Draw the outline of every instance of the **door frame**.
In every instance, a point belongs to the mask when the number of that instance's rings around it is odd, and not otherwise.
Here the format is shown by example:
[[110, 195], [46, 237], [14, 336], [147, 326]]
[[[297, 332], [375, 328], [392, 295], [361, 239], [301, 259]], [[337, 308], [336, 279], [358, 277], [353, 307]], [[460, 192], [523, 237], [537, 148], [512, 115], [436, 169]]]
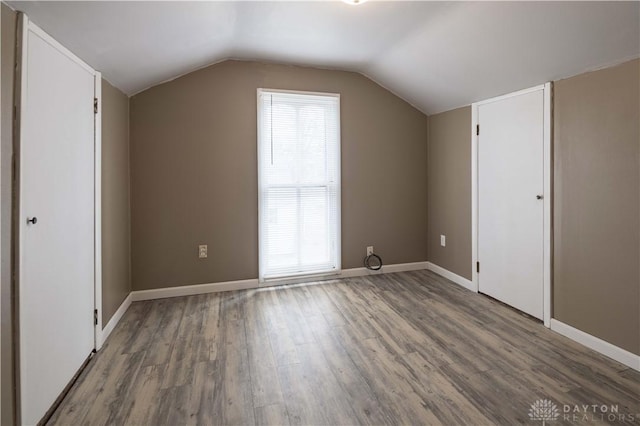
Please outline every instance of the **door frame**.
[[20, 382], [22, 375], [22, 367], [20, 363], [20, 299], [21, 276], [20, 263], [23, 256], [23, 236], [20, 230], [22, 215], [21, 180], [22, 176], [21, 163], [21, 148], [23, 129], [27, 124], [25, 117], [27, 105], [25, 93], [28, 85], [27, 76], [27, 43], [29, 30], [40, 37], [64, 55], [82, 67], [94, 76], [94, 102], [97, 102], [97, 111], [94, 115], [94, 201], [94, 313], [97, 309], [96, 321], [94, 321], [94, 350], [99, 350], [102, 345], [102, 260], [101, 249], [102, 245], [101, 218], [101, 73], [95, 70], [79, 58], [31, 21], [25, 13], [19, 13], [18, 20], [16, 58], [16, 82], [14, 103], [15, 109], [14, 148], [13, 217], [13, 249], [15, 254], [13, 261], [13, 286], [15, 293], [13, 318], [14, 322], [15, 344], [14, 342], [16, 389], [16, 417], [20, 423], [21, 411], [21, 389]]
[[552, 183], [552, 141], [551, 137], [552, 125], [551, 105], [552, 95], [552, 83], [548, 82], [544, 84], [478, 102], [472, 104], [471, 137], [472, 154], [471, 159], [472, 197], [472, 282], [474, 291], [479, 292], [479, 284], [477, 268], [478, 256], [478, 173], [479, 169], [478, 158], [478, 136], [476, 131], [478, 123], [478, 106], [537, 91], [543, 91], [543, 178], [543, 322], [545, 326], [550, 328], [551, 312], [552, 306], [551, 302], [552, 264], [552, 204], [553, 200]]

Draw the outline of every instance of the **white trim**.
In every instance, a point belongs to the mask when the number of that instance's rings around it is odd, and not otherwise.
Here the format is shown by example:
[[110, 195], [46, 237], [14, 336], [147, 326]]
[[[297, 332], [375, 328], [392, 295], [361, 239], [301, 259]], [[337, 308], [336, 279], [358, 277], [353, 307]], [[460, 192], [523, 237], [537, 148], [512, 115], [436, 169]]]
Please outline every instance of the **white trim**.
[[430, 262], [427, 262], [426, 269], [430, 270], [455, 283], [461, 286], [470, 291], [477, 292], [473, 282], [468, 279], [454, 273], [448, 270]]
[[473, 104], [472, 107], [472, 113], [471, 132], [472, 136], [471, 141], [471, 162], [472, 194], [472, 274], [472, 287], [474, 292], [479, 292], [479, 284], [477, 268], [478, 254], [478, 245], [477, 241], [478, 229], [478, 171], [478, 136], [476, 131], [478, 123], [478, 110], [477, 105]]
[[101, 330], [100, 336], [101, 346], [105, 342], [111, 333], [120, 321], [130, 306], [132, 302], [132, 295], [130, 292], [116, 311], [108, 322], [103, 330]]
[[545, 89], [549, 83], [545, 83], [540, 85], [510, 93], [491, 98], [473, 103], [472, 106], [478, 106], [499, 101], [518, 96], [526, 94]]
[[102, 324], [102, 226], [102, 203], [101, 178], [102, 166], [101, 149], [102, 145], [101, 134], [102, 117], [101, 72], [95, 72], [94, 83], [94, 96], [97, 100], [97, 112], [94, 116], [94, 257], [94, 309], [97, 310], [97, 320], [95, 326], [95, 351], [99, 350], [104, 342]]
[[260, 134], [260, 130], [262, 127], [262, 118], [260, 103], [261, 90], [259, 87], [256, 91], [256, 115], [257, 119], [256, 136], [257, 162], [257, 176], [258, 198], [258, 275], [260, 278], [261, 271], [264, 271], [263, 258], [262, 254], [264, 251], [263, 245], [264, 233], [262, 229], [263, 205], [263, 197], [261, 185], [261, 157]]
[[533, 92], [542, 90], [544, 99], [543, 116], [543, 177], [544, 181], [543, 186], [543, 279], [543, 322], [546, 327], [550, 327], [551, 313], [551, 266], [552, 248], [551, 244], [552, 198], [552, 179], [551, 172], [552, 168], [551, 133], [551, 82], [479, 102], [472, 103], [472, 151], [471, 167], [472, 187], [472, 287], [479, 292], [479, 282], [476, 266], [479, 257], [478, 248], [478, 137], [476, 133], [476, 127], [479, 123], [478, 108], [481, 105]]
[[424, 261], [420, 262], [416, 262], [397, 264], [383, 265], [379, 271], [370, 270], [364, 267], [348, 269], [341, 272], [338, 278], [344, 278], [366, 276], [409, 271], [422, 270], [427, 269], [428, 262]]
[[14, 104], [17, 113], [15, 125], [14, 146], [14, 158], [15, 164], [14, 177], [14, 191], [17, 207], [17, 214], [14, 214], [12, 226], [17, 235], [14, 241], [14, 251], [16, 255], [14, 259], [14, 288], [16, 292], [14, 304], [15, 310], [14, 319], [17, 323], [13, 325], [16, 332], [16, 339], [14, 349], [15, 371], [15, 416], [16, 424], [22, 424], [23, 411], [22, 404], [24, 390], [20, 379], [25, 375], [25, 367], [21, 357], [22, 340], [20, 330], [21, 319], [23, 315], [21, 308], [20, 298], [23, 272], [21, 266], [24, 255], [23, 232], [20, 219], [24, 210], [22, 191], [22, 153], [21, 142], [24, 136], [24, 128], [26, 127], [27, 93], [28, 30], [29, 22], [27, 15], [18, 13], [18, 28], [17, 32], [16, 83]]
[[307, 96], [328, 97], [334, 97], [340, 99], [341, 97], [340, 93], [309, 91], [294, 90], [282, 89], [258, 88], [257, 90], [258, 96], [263, 92], [273, 93], [288, 94]]
[[543, 112], [544, 116], [543, 129], [543, 138], [544, 142], [543, 151], [543, 192], [544, 196], [543, 203], [543, 221], [544, 225], [543, 232], [543, 322], [548, 329], [550, 327], [551, 313], [551, 307], [552, 257], [553, 253], [552, 240], [552, 205], [553, 201], [552, 188], [552, 161], [551, 128], [552, 117], [551, 115], [552, 83], [548, 82], [544, 86], [543, 92], [544, 100]]
[[310, 276], [290, 279], [274, 280], [260, 283], [258, 279], [253, 279], [223, 282], [202, 284], [136, 291], [131, 292], [131, 302], [165, 298], [185, 296], [228, 291], [251, 289], [290, 284], [308, 283], [354, 277], [428, 269], [428, 262], [414, 262], [412, 263], [385, 265], [380, 271], [372, 271], [365, 268], [356, 268], [343, 270], [338, 273], [326, 275], [321, 275], [316, 277]]
[[625, 365], [635, 370], [640, 371], [640, 355], [637, 355], [603, 340], [571, 326], [555, 319], [550, 319], [550, 329], [589, 348]]
[[157, 299], [186, 296], [210, 293], [257, 288], [259, 287], [258, 279], [243, 280], [202, 284], [191, 285], [145, 290], [133, 291], [130, 293], [132, 302]]
[[334, 96], [338, 99], [337, 106], [337, 115], [338, 119], [337, 128], [337, 133], [336, 178], [336, 214], [337, 218], [336, 223], [336, 270], [342, 272], [342, 192], [342, 175], [341, 171], [342, 163], [342, 142], [341, 138], [342, 132], [341, 101], [341, 97], [339, 93], [334, 93], [330, 96]]

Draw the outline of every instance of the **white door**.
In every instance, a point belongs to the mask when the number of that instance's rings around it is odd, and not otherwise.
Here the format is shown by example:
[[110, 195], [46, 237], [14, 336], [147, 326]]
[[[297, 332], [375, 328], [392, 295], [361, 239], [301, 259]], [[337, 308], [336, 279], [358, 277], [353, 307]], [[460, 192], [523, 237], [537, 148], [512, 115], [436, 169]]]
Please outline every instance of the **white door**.
[[19, 291], [20, 411], [22, 424], [36, 424], [45, 414], [94, 349], [94, 113], [93, 106], [95, 73], [30, 22], [23, 18], [20, 121], [19, 196]]
[[539, 319], [543, 319], [544, 251], [544, 89], [536, 90], [479, 104], [477, 108], [477, 121], [479, 125], [478, 145], [478, 257], [479, 265], [478, 282], [480, 291]]

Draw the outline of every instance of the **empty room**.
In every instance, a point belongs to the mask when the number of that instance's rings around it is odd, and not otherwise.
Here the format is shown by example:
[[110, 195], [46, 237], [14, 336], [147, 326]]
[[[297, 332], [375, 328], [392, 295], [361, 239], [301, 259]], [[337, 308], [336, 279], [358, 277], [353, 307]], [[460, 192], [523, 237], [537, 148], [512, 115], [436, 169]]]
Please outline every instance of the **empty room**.
[[0, 425], [471, 425], [640, 424], [640, 1], [505, 2], [336, 0], [296, 1], [1, 1], [0, 167]]

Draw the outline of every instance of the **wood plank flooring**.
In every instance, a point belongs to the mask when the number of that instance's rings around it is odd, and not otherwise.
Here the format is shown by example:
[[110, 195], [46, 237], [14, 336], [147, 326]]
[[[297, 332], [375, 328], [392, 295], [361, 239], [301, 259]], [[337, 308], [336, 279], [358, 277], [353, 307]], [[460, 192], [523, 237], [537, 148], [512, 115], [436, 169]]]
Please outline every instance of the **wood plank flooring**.
[[[640, 374], [545, 328], [542, 324], [487, 297], [472, 293], [427, 270], [330, 281], [314, 284], [210, 294], [133, 303], [100, 352], [93, 359], [48, 423], [58, 425], [184, 425], [234, 425], [469, 424], [473, 425], [535, 423], [529, 417], [530, 405], [539, 399], [551, 399], [555, 404], [584, 405], [618, 405], [617, 422], [640, 424]], [[612, 419], [589, 410], [587, 420], [592, 423], [612, 423]], [[559, 418], [557, 423], [586, 424], [581, 412], [578, 417]]]

